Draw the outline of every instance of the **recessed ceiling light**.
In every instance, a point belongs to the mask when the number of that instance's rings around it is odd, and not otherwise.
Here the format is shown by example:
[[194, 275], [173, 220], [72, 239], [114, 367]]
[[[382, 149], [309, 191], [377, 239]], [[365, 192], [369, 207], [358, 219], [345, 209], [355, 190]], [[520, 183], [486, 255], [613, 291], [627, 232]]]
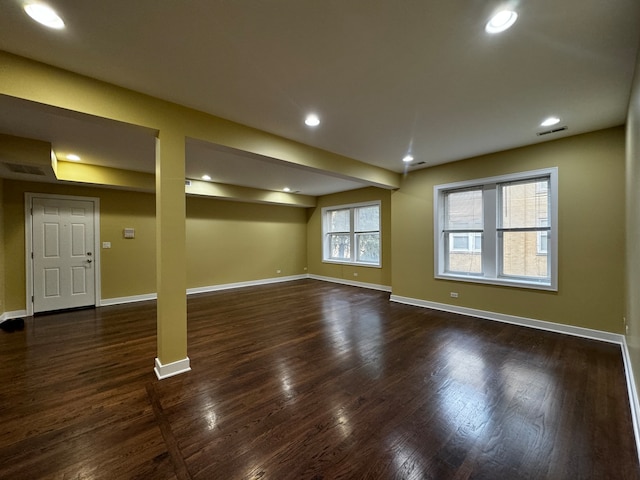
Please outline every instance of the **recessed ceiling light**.
[[507, 10], [502, 10], [494, 15], [485, 26], [485, 31], [492, 34], [495, 33], [499, 33], [504, 31], [511, 27], [516, 21], [518, 17], [517, 13], [513, 11]]
[[207, 174], [203, 175], [202, 175], [201, 179], [206, 181], [210, 181], [211, 179], [211, 177]]
[[63, 29], [65, 26], [64, 22], [61, 18], [52, 8], [45, 4], [41, 3], [26, 3], [24, 7], [25, 12], [34, 20], [43, 25], [55, 29]]
[[291, 192], [291, 189], [288, 187], [284, 187], [283, 190], [285, 192]]
[[557, 117], [550, 117], [546, 119], [540, 124], [540, 126], [545, 127], [552, 126], [558, 124], [560, 121], [561, 120]]
[[320, 120], [318, 116], [315, 114], [308, 114], [305, 120], [305, 124], [308, 126], [316, 126], [320, 124]]
[[412, 162], [414, 159], [414, 157], [412, 155], [408, 154], [404, 157], [403, 157], [402, 161], [406, 163]]
[[66, 154], [66, 159], [72, 161], [80, 161], [81, 159], [78, 155], [74, 154], [68, 154], [67, 156]]

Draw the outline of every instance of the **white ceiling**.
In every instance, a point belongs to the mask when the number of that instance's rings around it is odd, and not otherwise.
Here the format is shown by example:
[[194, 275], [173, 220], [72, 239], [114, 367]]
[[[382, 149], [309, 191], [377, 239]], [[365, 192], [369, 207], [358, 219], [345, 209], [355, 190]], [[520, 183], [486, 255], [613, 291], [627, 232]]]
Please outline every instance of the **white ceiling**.
[[[640, 3], [636, 0], [544, 0], [512, 2], [520, 19], [507, 33], [487, 35], [483, 27], [492, 12], [504, 2], [489, 0], [271, 0], [111, 1], [49, 0], [68, 25], [64, 31], [47, 30], [28, 19], [19, 0], [4, 0], [0, 5], [0, 49], [40, 61], [181, 104], [397, 172], [407, 167], [400, 160], [408, 152], [427, 166], [624, 124], [640, 34]], [[93, 163], [153, 172], [153, 133], [137, 127], [102, 121], [0, 97], [0, 132], [52, 141], [57, 151], [86, 149]], [[198, 178], [207, 168], [214, 181], [277, 190], [286, 185], [312, 195], [357, 188], [360, 184], [294, 167], [193, 141], [187, 144], [187, 176]], [[568, 130], [539, 138], [539, 123], [549, 115], [558, 115]], [[322, 118], [322, 125], [312, 129], [303, 124], [303, 116], [312, 110]]]

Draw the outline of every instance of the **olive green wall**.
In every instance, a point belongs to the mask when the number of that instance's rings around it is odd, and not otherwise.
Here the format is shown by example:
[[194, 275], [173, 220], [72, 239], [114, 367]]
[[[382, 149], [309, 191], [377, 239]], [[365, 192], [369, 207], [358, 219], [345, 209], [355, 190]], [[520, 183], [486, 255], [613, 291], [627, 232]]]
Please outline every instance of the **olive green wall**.
[[[405, 176], [400, 189], [392, 194], [392, 282], [394, 295], [416, 299], [618, 333], [623, 332], [624, 224], [624, 183], [625, 129], [618, 127], [424, 169]], [[558, 166], [559, 199], [558, 293], [511, 287], [504, 287], [434, 279], [433, 186], [440, 184], [538, 169]], [[450, 292], [459, 292], [457, 300], [450, 297]]]
[[[302, 208], [244, 203], [188, 196], [186, 225], [187, 239], [187, 287], [191, 288], [304, 274], [306, 263], [306, 211]], [[93, 197], [100, 198], [100, 242], [111, 242], [111, 249], [101, 249], [101, 299], [108, 299], [149, 294], [156, 292], [155, 265], [155, 198], [154, 194], [80, 186], [0, 180], [0, 192], [4, 184], [4, 202], [5, 222], [0, 222], [0, 230], [4, 225], [6, 236], [0, 256], [6, 247], [6, 266], [0, 263], [0, 272], [6, 273], [8, 281], [1, 298], [5, 306], [4, 293], [6, 289], [6, 307], [0, 312], [24, 310], [26, 293], [24, 229], [24, 193], [28, 192]], [[135, 239], [123, 239], [123, 228], [135, 227]]]
[[[374, 187], [370, 187], [318, 197], [316, 207], [308, 209], [307, 259], [309, 274], [335, 278], [355, 282], [360, 282], [387, 287], [391, 287], [391, 191]], [[326, 263], [322, 262], [322, 230], [321, 211], [323, 207], [351, 204], [377, 200], [381, 201], [382, 257], [382, 268]]]
[[187, 245], [187, 281], [190, 288], [305, 274], [306, 258], [306, 213], [304, 208], [243, 203], [194, 197], [187, 197], [186, 241]]
[[[117, 190], [5, 180], [4, 184], [5, 212], [5, 239], [7, 280], [6, 285], [6, 311], [25, 310], [26, 283], [25, 265], [24, 192], [94, 197], [100, 198], [100, 240], [111, 242], [111, 249], [101, 249], [101, 274], [102, 298], [106, 299], [145, 294], [155, 292], [155, 195]], [[124, 239], [122, 231], [126, 226], [135, 228], [136, 239]]]
[[626, 247], [626, 297], [625, 314], [629, 330], [626, 339], [635, 379], [636, 386], [640, 385], [640, 56], [636, 68], [628, 114], [627, 129], [626, 184], [626, 224], [627, 228]]

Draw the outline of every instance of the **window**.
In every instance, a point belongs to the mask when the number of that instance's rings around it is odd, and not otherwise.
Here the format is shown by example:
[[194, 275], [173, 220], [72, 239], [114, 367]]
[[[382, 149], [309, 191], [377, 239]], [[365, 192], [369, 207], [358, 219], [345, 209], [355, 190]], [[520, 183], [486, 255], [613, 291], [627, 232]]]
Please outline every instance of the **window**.
[[434, 187], [434, 207], [435, 277], [440, 278], [553, 290], [557, 290], [557, 168], [549, 169], [444, 185]]
[[347, 263], [372, 266], [380, 266], [380, 202], [322, 208], [323, 228], [323, 260], [328, 262]]

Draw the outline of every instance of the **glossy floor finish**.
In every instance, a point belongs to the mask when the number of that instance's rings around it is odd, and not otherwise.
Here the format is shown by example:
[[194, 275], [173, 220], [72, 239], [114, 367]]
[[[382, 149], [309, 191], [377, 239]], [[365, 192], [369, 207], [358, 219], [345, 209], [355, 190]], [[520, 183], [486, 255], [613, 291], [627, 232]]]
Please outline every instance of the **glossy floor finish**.
[[620, 348], [615, 345], [392, 303], [386, 293], [310, 280], [304, 280], [189, 297], [189, 354], [193, 371], [157, 382], [152, 370], [155, 353], [155, 305], [151, 302], [28, 318], [23, 332], [0, 333], [1, 392], [0, 401], [0, 478], [145, 479], [640, 479]]

